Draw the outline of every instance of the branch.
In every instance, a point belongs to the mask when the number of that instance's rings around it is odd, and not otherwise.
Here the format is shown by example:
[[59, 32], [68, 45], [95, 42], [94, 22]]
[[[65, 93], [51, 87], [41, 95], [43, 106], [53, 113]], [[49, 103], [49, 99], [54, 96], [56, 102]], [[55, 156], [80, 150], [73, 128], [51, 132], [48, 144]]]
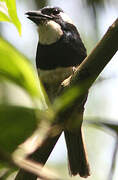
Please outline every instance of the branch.
[[[51, 173], [53, 172], [47, 169], [48, 168], [42, 169], [42, 168], [41, 164], [34, 162], [28, 159], [24, 160], [26, 159], [22, 159], [18, 157], [19, 158], [17, 158], [14, 160], [16, 164], [16, 165], [25, 170], [29, 172], [30, 172], [29, 175], [28, 180], [33, 179], [31, 178], [37, 179], [37, 177], [39, 177], [43, 180], [60, 180], [59, 176], [58, 178], [57, 175], [55, 173]], [[19, 175], [17, 178], [20, 180], [22, 180], [25, 178], [21, 176], [23, 175]], [[33, 177], [32, 174], [33, 174], [37, 175]]]
[[103, 37], [90, 54], [90, 55], [86, 57], [84, 61], [76, 68], [74, 75], [63, 83], [62, 91], [65, 89], [69, 89], [69, 88], [77, 85], [78, 89], [80, 88], [81, 89], [85, 92], [90, 88], [96, 79], [117, 51], [118, 49], [118, 43], [117, 39], [118, 35], [118, 19], [116, 19], [116, 21], [111, 25], [106, 33]]
[[96, 79], [102, 71], [104, 68], [108, 63], [117, 51], [118, 49], [118, 43], [117, 39], [118, 35], [118, 19], [116, 19], [116, 21], [111, 25], [106, 33], [101, 40], [96, 46], [87, 58], [82, 62], [80, 66], [78, 66], [77, 71], [75, 75], [72, 80], [71, 84], [80, 84], [84, 79], [85, 83], [88, 79], [88, 77], [90, 81], [87, 83], [86, 90], [88, 90], [92, 85]]
[[111, 167], [109, 172], [108, 179], [109, 180], [113, 180], [113, 177], [116, 165], [116, 162], [118, 150], [118, 135], [116, 135], [115, 144], [114, 150], [113, 154]]

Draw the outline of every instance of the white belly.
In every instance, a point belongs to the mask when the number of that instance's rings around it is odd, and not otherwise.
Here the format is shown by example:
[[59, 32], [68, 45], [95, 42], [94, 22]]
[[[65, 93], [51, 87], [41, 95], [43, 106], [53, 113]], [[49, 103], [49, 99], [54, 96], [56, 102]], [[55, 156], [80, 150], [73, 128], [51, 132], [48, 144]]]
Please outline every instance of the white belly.
[[73, 71], [73, 68], [71, 67], [68, 67], [64, 68], [57, 68], [53, 70], [44, 70], [38, 69], [38, 74], [41, 80], [48, 95], [50, 100], [53, 101], [57, 95], [59, 88], [62, 82], [71, 75], [72, 75]]

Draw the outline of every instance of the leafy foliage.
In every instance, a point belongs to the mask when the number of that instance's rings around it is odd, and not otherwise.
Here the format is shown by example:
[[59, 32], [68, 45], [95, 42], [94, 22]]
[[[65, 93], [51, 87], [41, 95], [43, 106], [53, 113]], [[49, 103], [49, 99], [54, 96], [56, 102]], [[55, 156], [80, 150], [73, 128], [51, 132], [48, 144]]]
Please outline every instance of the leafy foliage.
[[[11, 156], [13, 152], [17, 149], [18, 145], [24, 142], [28, 137], [32, 135], [35, 130], [36, 130], [39, 123], [40, 123], [39, 119], [40, 113], [38, 113], [38, 121], [37, 118], [37, 113], [35, 108], [37, 107], [44, 110], [47, 106], [44, 97], [43, 93], [43, 89], [38, 78], [36, 73], [35, 70], [30, 62], [25, 56], [20, 53], [9, 43], [1, 37], [0, 38], [0, 85], [4, 82], [11, 82], [19, 86], [24, 90], [25, 90], [31, 99], [34, 105], [34, 108], [30, 108], [18, 106], [14, 106], [10, 105], [6, 102], [1, 102], [0, 107], [0, 133], [1, 131], [0, 140], [0, 163], [1, 167], [7, 166], [7, 164], [11, 163], [12, 156]], [[16, 8], [15, 0], [12, 1], [8, 0], [1, 0], [0, 3], [0, 21], [5, 21], [13, 23], [15, 25], [19, 32], [20, 35], [21, 33], [21, 25], [17, 15]], [[5, 174], [3, 178], [8, 176], [10, 173], [8, 172], [12, 172], [14, 168], [11, 167], [9, 171]]]
[[0, 21], [7, 21], [13, 23], [16, 27], [20, 35], [21, 35], [21, 24], [18, 18], [16, 10], [16, 4], [15, 0], [9, 1], [11, 0], [1, 0], [0, 3]]
[[1, 105], [0, 108], [0, 133], [1, 131], [0, 140], [0, 149], [4, 150], [11, 153], [12, 152], [16, 149], [18, 145], [22, 143], [27, 137], [29, 137], [36, 128], [37, 126], [37, 124], [35, 112], [33, 109], [29, 108], [13, 106], [5, 106]]
[[15, 83], [24, 89], [31, 97], [33, 99], [37, 98], [43, 104], [45, 104], [43, 95], [42, 94], [41, 86], [39, 82], [39, 80], [34, 69], [28, 60], [22, 55], [11, 45], [3, 39], [1, 37], [0, 40], [0, 55], [1, 59], [0, 64], [0, 79], [6, 79], [9, 81], [13, 81], [11, 82]]

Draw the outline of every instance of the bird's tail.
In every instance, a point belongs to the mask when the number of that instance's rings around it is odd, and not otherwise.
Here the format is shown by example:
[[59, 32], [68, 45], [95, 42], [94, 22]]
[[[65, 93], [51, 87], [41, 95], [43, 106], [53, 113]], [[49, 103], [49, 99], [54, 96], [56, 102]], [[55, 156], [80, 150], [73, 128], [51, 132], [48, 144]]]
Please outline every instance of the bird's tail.
[[85, 178], [89, 176], [90, 174], [89, 165], [87, 159], [85, 148], [83, 141], [81, 127], [77, 129], [74, 129], [71, 131], [68, 130], [64, 131], [66, 143], [67, 145], [68, 156], [69, 166], [70, 173], [71, 175], [75, 175], [79, 174], [80, 176]]

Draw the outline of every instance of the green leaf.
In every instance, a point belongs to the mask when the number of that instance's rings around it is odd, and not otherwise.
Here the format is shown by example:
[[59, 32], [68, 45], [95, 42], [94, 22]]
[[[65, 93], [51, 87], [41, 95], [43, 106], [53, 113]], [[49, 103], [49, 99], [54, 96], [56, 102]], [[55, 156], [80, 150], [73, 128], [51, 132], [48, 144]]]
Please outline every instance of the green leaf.
[[0, 21], [6, 21], [11, 22], [11, 21], [7, 15], [0, 11]]
[[0, 133], [1, 131], [0, 138], [0, 149], [5, 150], [5, 151], [10, 153], [14, 151], [17, 147], [20, 144], [26, 140], [26, 138], [30, 136], [36, 128], [37, 126], [37, 122], [36, 118], [35, 111], [34, 109], [17, 106], [8, 106], [0, 105]]
[[38, 101], [42, 107], [43, 109], [47, 107], [46, 105], [42, 91], [42, 88], [38, 77], [31, 63], [22, 55], [11, 45], [6, 41], [1, 38], [0, 39], [0, 79], [6, 79], [15, 83], [21, 87], [26, 91], [27, 91], [32, 99]]
[[12, 22], [16, 27], [20, 35], [21, 35], [21, 24], [18, 18], [16, 8], [16, 1], [14, 0], [0, 0], [0, 21], [5, 21]]

